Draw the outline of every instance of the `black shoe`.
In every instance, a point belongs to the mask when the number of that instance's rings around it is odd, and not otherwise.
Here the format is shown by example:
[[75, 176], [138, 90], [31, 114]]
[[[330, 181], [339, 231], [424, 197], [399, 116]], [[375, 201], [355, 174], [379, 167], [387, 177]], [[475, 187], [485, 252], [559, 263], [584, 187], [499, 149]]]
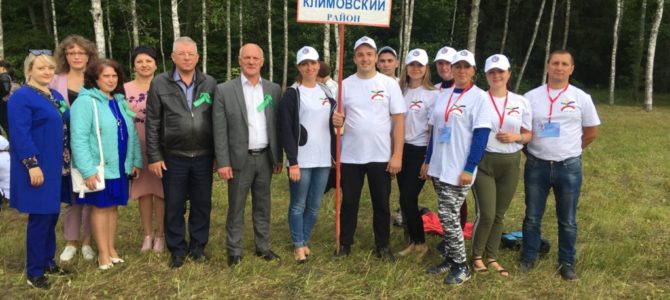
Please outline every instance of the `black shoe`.
[[67, 276], [72, 274], [72, 272], [62, 268], [56, 265], [55, 265], [48, 268], [44, 270], [45, 275], [50, 276]]
[[335, 257], [341, 257], [350, 256], [351, 252], [351, 246], [349, 245], [340, 245], [339, 249], [334, 253]]
[[268, 249], [264, 251], [257, 250], [256, 252], [256, 256], [261, 257], [265, 260], [268, 261], [277, 260], [281, 260], [281, 258], [275, 253], [270, 249]]
[[207, 260], [206, 256], [203, 250], [192, 250], [191, 252], [190, 250], [189, 256], [192, 260], [198, 262], [203, 262]]
[[577, 280], [578, 278], [577, 274], [574, 269], [574, 267], [572, 264], [562, 263], [559, 266], [558, 270], [560, 274], [561, 277], [565, 280], [571, 281], [572, 280]]
[[184, 264], [185, 257], [183, 256], [178, 256], [172, 255], [170, 260], [169, 267], [173, 269], [176, 269], [180, 267]]
[[448, 275], [444, 278], [444, 283], [448, 285], [460, 285], [471, 278], [471, 273], [467, 265], [468, 264], [453, 264]]
[[377, 248], [375, 254], [377, 257], [383, 260], [390, 262], [394, 262], [396, 261], [396, 257], [392, 254], [391, 250], [387, 247], [383, 247], [381, 248]]
[[241, 263], [242, 256], [231, 255], [227, 257], [229, 258], [228, 259], [227, 263], [229, 267], [233, 267]]
[[35, 288], [44, 289], [49, 289], [50, 285], [46, 276], [42, 275], [43, 276], [38, 276], [34, 277], [28, 276], [27, 279], [27, 283], [31, 286]]
[[530, 272], [535, 266], [535, 261], [527, 261], [521, 260], [519, 266], [519, 271], [524, 274]]
[[430, 275], [436, 275], [448, 272], [451, 268], [454, 263], [453, 262], [450, 258], [445, 258], [445, 260], [441, 263], [437, 265], [433, 266], [430, 267], [426, 269], [426, 273]]

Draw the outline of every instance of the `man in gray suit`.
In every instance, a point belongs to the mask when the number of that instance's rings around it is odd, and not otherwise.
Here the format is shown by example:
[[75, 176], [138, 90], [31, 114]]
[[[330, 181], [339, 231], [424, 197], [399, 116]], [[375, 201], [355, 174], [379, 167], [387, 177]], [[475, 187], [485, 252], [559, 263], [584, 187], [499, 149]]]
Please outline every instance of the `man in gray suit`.
[[226, 226], [226, 240], [228, 256], [228, 265], [232, 267], [240, 262], [243, 250], [242, 239], [244, 228], [244, 212], [247, 196], [251, 188], [252, 200], [252, 215], [257, 256], [269, 261], [280, 258], [269, 247], [271, 208], [271, 183], [272, 173], [281, 173], [282, 165], [282, 154], [278, 142], [276, 110], [281, 94], [279, 85], [261, 78], [260, 73], [264, 60], [262, 48], [255, 44], [246, 44], [240, 50], [238, 60], [243, 73], [239, 77], [218, 85], [213, 108], [213, 116], [216, 163], [217, 172], [220, 178], [228, 181], [228, 197], [229, 205]]

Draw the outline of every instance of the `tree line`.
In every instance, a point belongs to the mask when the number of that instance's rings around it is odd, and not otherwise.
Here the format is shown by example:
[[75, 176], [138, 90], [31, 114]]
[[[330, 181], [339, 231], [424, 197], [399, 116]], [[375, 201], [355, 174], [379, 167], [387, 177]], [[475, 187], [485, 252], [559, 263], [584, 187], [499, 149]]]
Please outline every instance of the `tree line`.
[[[353, 73], [352, 50], [353, 42], [362, 35], [372, 36], [381, 45], [393, 46], [401, 56], [410, 49], [418, 47], [426, 49], [431, 56], [445, 44], [458, 49], [468, 48], [476, 54], [478, 63], [496, 52], [509, 56], [513, 66], [513, 90], [524, 91], [545, 81], [544, 63], [550, 50], [567, 49], [574, 53], [576, 68], [573, 80], [576, 85], [596, 89], [610, 88], [609, 99], [596, 99], [602, 102], [617, 103], [616, 95], [625, 95], [651, 111], [654, 93], [670, 93], [670, 68], [662, 68], [670, 63], [670, 57], [655, 54], [657, 48], [661, 53], [670, 48], [670, 23], [664, 13], [665, 0], [595, 0], [583, 1], [561, 0], [507, 0], [503, 1], [461, 0], [392, 0], [392, 15], [390, 28], [346, 26], [344, 76]], [[159, 69], [171, 69], [170, 56], [173, 38], [184, 35], [189, 36], [199, 43], [202, 69], [221, 81], [239, 75], [235, 54], [243, 43], [254, 42], [262, 46], [266, 57], [264, 76], [285, 86], [290, 85], [296, 72], [294, 64], [295, 51], [304, 45], [315, 46], [335, 71], [339, 41], [337, 26], [296, 23], [296, 0], [221, 0], [0, 0], [0, 57], [11, 62], [20, 78], [22, 61], [28, 48], [54, 48], [60, 39], [69, 34], [80, 34], [96, 42], [100, 55], [118, 60], [130, 71], [130, 50], [139, 44], [153, 46], [160, 54]], [[629, 93], [614, 93], [615, 88]]]

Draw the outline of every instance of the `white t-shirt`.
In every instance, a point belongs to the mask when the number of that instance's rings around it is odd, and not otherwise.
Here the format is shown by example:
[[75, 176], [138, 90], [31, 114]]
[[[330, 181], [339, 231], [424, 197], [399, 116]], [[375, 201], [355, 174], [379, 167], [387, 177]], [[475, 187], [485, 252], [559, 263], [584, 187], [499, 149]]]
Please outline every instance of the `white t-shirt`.
[[300, 107], [299, 114], [300, 124], [307, 130], [307, 141], [305, 145], [299, 147], [297, 160], [301, 168], [331, 167], [330, 137], [329, 126], [331, 105], [324, 92], [321, 87], [317, 86], [310, 88], [301, 85], [298, 87], [300, 99]]
[[375, 76], [369, 79], [360, 79], [355, 73], [343, 81], [343, 98], [342, 103], [345, 116], [344, 130], [346, 134], [342, 136], [341, 162], [353, 164], [364, 164], [372, 162], [388, 162], [392, 154], [391, 136], [392, 126], [392, 120], [391, 115], [405, 113], [405, 103], [398, 83], [392, 78], [377, 72]]
[[[554, 161], [560, 161], [581, 155], [582, 151], [581, 145], [582, 141], [583, 127], [593, 127], [601, 124], [591, 97], [583, 91], [571, 85], [559, 96], [562, 90], [549, 90], [549, 96], [547, 92], [547, 85], [543, 85], [524, 94], [532, 107], [533, 121], [533, 137], [528, 146], [528, 152], [539, 159]], [[550, 105], [553, 107], [551, 119], [552, 126], [559, 126], [558, 137], [541, 137], [549, 118]], [[559, 97], [552, 105], [549, 98]]]
[[338, 94], [338, 84], [336, 81], [332, 79], [328, 79], [324, 84], [327, 86], [331, 93], [332, 97], [336, 100], [337, 100]]
[[423, 87], [407, 89], [404, 98], [407, 109], [405, 116], [405, 143], [411, 144], [417, 146], [427, 146], [429, 137], [428, 134], [428, 122], [433, 105], [435, 101], [436, 90], [429, 90]]
[[[520, 129], [532, 130], [532, 113], [530, 105], [527, 99], [522, 96], [509, 91], [507, 97], [494, 97], [495, 104], [491, 103], [490, 108], [492, 108], [495, 118], [494, 125], [490, 133], [487, 146], [486, 151], [498, 153], [513, 153], [522, 149], [524, 145], [517, 143], [502, 143], [496, 139], [496, 134], [500, 132], [513, 133], [520, 133]], [[491, 95], [487, 93], [488, 102], [491, 102]], [[501, 117], [501, 113], [503, 118], [502, 129], [500, 125]], [[505, 107], [505, 99], [507, 98], [507, 102]]]
[[[436, 177], [442, 182], [458, 186], [460, 176], [464, 170], [470, 150], [474, 128], [493, 128], [495, 116], [490, 106], [487, 94], [477, 86], [473, 86], [465, 94], [457, 93], [452, 94], [453, 88], [447, 89], [443, 92], [438, 94], [429, 123], [433, 128], [433, 150], [428, 172], [431, 177]], [[448, 121], [444, 122], [448, 104], [450, 104]], [[473, 180], [476, 173], [476, 167], [473, 173]], [[449, 131], [450, 135], [445, 134]]]
[[5, 197], [10, 199], [10, 154], [8, 150], [9, 144], [5, 137], [0, 135], [0, 193], [4, 193]]

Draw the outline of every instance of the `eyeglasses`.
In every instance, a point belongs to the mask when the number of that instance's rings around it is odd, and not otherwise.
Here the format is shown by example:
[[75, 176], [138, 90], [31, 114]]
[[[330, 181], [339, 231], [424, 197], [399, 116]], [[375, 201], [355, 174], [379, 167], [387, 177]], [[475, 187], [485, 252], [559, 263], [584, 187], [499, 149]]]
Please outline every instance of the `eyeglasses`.
[[53, 52], [51, 50], [47, 49], [31, 49], [30, 48], [29, 53], [34, 55], [37, 56], [41, 55], [52, 56]]
[[194, 57], [198, 54], [195, 52], [175, 52], [176, 55], [182, 57]]
[[66, 56], [74, 57], [75, 56], [87, 56], [88, 54], [88, 53], [80, 51], [73, 51], [71, 52], [65, 52]]

